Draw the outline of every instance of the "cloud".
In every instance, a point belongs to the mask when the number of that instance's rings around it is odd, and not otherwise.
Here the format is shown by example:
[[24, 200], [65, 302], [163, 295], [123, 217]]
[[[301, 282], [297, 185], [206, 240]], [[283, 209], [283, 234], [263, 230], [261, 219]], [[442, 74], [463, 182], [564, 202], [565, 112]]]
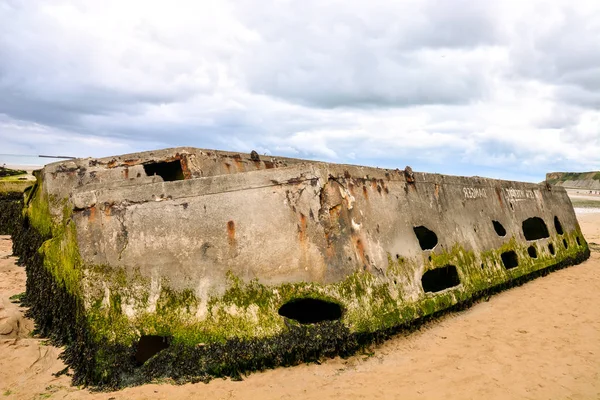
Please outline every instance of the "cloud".
[[[257, 13], [244, 13], [246, 19], [253, 23], [259, 38], [246, 64], [247, 82], [252, 91], [267, 94], [314, 107], [370, 107], [374, 106], [397, 107], [425, 104], [459, 104], [480, 99], [485, 96], [487, 78], [502, 59], [502, 52], [495, 48], [501, 36], [493, 21], [493, 8], [479, 6], [469, 7], [465, 1], [447, 2], [436, 1], [410, 2], [329, 2], [310, 1], [301, 3], [284, 2], [274, 9], [264, 8]], [[464, 10], [459, 13], [453, 11], [458, 7]]]
[[600, 6], [590, 0], [573, 5], [565, 0], [497, 3], [460, 0], [351, 1], [259, 2], [253, 0], [213, 2], [178, 0], [169, 3], [107, 0], [101, 3], [62, 0], [0, 1], [0, 153], [34, 154], [56, 152], [82, 156], [96, 156], [180, 145], [264, 153], [395, 168], [410, 165], [417, 170], [541, 181], [548, 170], [600, 169], [600, 139], [598, 109], [600, 102]]
[[101, 136], [85, 134], [77, 134], [72, 132], [33, 123], [17, 121], [4, 115], [0, 114], [0, 141], [3, 145], [1, 152], [5, 154], [38, 155], [66, 155], [77, 154], [82, 148], [86, 149], [85, 156], [102, 156], [113, 152], [120, 153], [126, 153], [135, 150], [136, 146], [135, 141], [124, 139], [118, 140]]

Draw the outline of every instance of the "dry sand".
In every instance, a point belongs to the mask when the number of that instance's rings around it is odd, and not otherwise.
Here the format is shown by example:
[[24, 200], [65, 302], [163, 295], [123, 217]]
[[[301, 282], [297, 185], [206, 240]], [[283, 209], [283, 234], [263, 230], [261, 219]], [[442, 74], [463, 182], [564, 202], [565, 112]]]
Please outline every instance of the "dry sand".
[[[0, 237], [0, 307], [0, 329], [8, 334], [0, 337], [0, 399], [198, 399], [332, 399], [336, 398], [403, 399], [517, 399], [600, 399], [600, 246], [592, 245], [592, 256], [587, 262], [551, 274], [494, 296], [487, 302], [482, 302], [463, 312], [453, 313], [410, 334], [400, 335], [373, 349], [373, 354], [324, 361], [321, 365], [312, 364], [251, 374], [240, 382], [219, 379], [207, 384], [189, 384], [181, 386], [166, 384], [147, 385], [110, 393], [92, 393], [87, 390], [70, 386], [70, 378], [63, 376], [57, 378], [51, 375], [65, 367], [57, 357], [61, 351], [37, 338], [28, 337], [33, 324], [22, 317], [20, 308], [8, 301], [9, 296], [23, 292], [25, 288], [25, 272], [10, 255], [10, 242], [7, 237]], [[579, 214], [582, 229], [589, 242], [600, 243], [600, 214]]]

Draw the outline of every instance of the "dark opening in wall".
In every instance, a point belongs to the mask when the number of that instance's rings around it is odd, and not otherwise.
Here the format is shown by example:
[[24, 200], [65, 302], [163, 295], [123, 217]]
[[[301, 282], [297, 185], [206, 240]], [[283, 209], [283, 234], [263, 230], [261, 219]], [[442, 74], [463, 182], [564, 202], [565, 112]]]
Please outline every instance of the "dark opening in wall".
[[342, 309], [340, 305], [336, 303], [323, 300], [308, 298], [303, 298], [301, 299], [294, 299], [284, 304], [279, 308], [278, 312], [281, 316], [295, 320], [303, 324], [308, 324], [317, 323], [325, 321], [331, 321], [340, 319], [342, 315]]
[[430, 270], [424, 273], [422, 277], [422, 287], [425, 292], [437, 292], [459, 285], [460, 281], [456, 267], [452, 265], [448, 265], [446, 266]]
[[551, 254], [554, 255], [555, 255], [555, 249], [552, 243], [551, 242], [548, 246], [548, 248]]
[[438, 244], [438, 240], [437, 236], [434, 232], [423, 226], [419, 226], [413, 228], [419, 242], [420, 246], [423, 250], [430, 250], [434, 248]]
[[496, 232], [498, 236], [504, 237], [506, 235], [506, 231], [502, 224], [498, 221], [493, 220], [493, 225]]
[[554, 219], [554, 225], [557, 233], [561, 235], [564, 233], [563, 230], [562, 226], [557, 216], [555, 216]]
[[517, 255], [514, 251], [510, 250], [512, 251], [508, 251], [501, 254], [501, 258], [504, 265], [506, 269], [510, 269], [515, 268], [518, 266], [518, 259]]
[[526, 240], [536, 240], [549, 237], [549, 232], [547, 227], [545, 223], [541, 218], [537, 217], [533, 217], [523, 221], [522, 227]]
[[567, 248], [568, 250], [568, 244], [566, 239], [563, 239], [563, 244], [566, 250]]
[[151, 358], [159, 352], [169, 347], [171, 339], [170, 337], [153, 335], [145, 335], [140, 338], [137, 346], [137, 350], [135, 356], [136, 362], [140, 365], [144, 364], [147, 360]]
[[528, 251], [529, 256], [532, 258], [537, 258], [537, 251], [535, 247], [534, 246], [530, 246], [527, 251]]
[[169, 181], [184, 180], [184, 174], [179, 160], [168, 162], [160, 162], [148, 164], [143, 165], [145, 172], [147, 176], [152, 176], [157, 175], [161, 177], [165, 181]]
[[581, 246], [580, 238], [578, 237], [576, 237], [576, 241], [578, 246]]

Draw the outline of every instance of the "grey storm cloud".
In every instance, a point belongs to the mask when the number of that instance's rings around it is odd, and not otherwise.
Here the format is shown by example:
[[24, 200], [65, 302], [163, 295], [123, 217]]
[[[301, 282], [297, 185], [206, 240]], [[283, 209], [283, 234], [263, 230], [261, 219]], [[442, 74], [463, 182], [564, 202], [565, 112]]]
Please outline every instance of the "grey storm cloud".
[[[253, 52], [248, 64], [248, 84], [252, 90], [317, 107], [407, 106], [426, 104], [462, 104], [485, 97], [490, 66], [482, 52], [475, 51], [480, 47], [493, 46], [503, 38], [494, 20], [492, 8], [476, 3], [461, 1], [429, 1], [417, 3], [401, 2], [393, 3], [376, 1], [371, 3], [319, 6], [319, 1], [303, 3], [285, 3], [285, 9], [264, 10], [251, 18], [262, 38], [262, 44]], [[259, 20], [267, 20], [269, 24], [260, 24]]]
[[102, 155], [160, 147], [186, 145], [275, 154], [395, 167], [406, 166], [443, 172], [512, 177], [539, 181], [546, 170], [600, 168], [600, 146], [597, 127], [600, 99], [600, 5], [590, 0], [573, 5], [566, 0], [519, 2], [476, 2], [464, 0], [345, 1], [265, 2], [249, 0], [214, 3], [180, 0], [170, 3], [107, 0], [99, 3], [76, 0], [0, 1], [0, 153], [64, 150], [76, 155]]
[[598, 107], [600, 102], [600, 18], [597, 10], [590, 11], [588, 7], [569, 7], [563, 6], [558, 13], [554, 10], [545, 10], [541, 8], [538, 18], [547, 20], [538, 24], [534, 22], [528, 24], [523, 23], [516, 29], [517, 37], [523, 41], [513, 46], [514, 54], [513, 62], [516, 67], [516, 72], [525, 78], [553, 85], [556, 90], [556, 99], [564, 103], [587, 107]]
[[547, 28], [543, 33], [532, 37], [532, 33], [528, 34], [529, 45], [522, 48], [528, 54], [520, 54], [519, 60], [523, 72], [533, 78], [563, 84], [578, 85], [584, 87], [590, 87], [596, 90], [600, 89], [600, 30], [593, 27], [590, 20], [594, 17], [577, 13], [571, 10], [566, 10], [556, 24]]

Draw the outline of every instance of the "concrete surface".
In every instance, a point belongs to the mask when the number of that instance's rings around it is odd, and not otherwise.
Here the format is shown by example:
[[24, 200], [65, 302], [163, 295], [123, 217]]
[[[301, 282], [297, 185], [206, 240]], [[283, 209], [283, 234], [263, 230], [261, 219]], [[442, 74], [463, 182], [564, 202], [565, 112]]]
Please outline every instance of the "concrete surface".
[[[46, 268], [71, 292], [80, 297], [98, 325], [92, 326], [108, 340], [132, 346], [142, 335], [165, 335], [187, 343], [278, 335], [303, 318], [280, 316], [282, 306], [306, 298], [319, 300], [300, 313], [319, 315], [329, 303], [341, 307], [340, 321], [352, 332], [372, 332], [402, 324], [449, 307], [498, 286], [549, 267], [578, 263], [590, 255], [569, 199], [564, 188], [474, 177], [460, 177], [344, 165], [188, 148], [179, 148], [100, 159], [85, 159], [49, 164], [38, 174], [38, 185], [28, 202], [28, 212], [33, 226], [55, 237], [42, 247]], [[541, 221], [541, 237], [527, 241], [524, 221]], [[51, 226], [44, 226], [43, 210], [46, 205]], [[416, 237], [419, 231], [427, 232], [430, 237]]]

